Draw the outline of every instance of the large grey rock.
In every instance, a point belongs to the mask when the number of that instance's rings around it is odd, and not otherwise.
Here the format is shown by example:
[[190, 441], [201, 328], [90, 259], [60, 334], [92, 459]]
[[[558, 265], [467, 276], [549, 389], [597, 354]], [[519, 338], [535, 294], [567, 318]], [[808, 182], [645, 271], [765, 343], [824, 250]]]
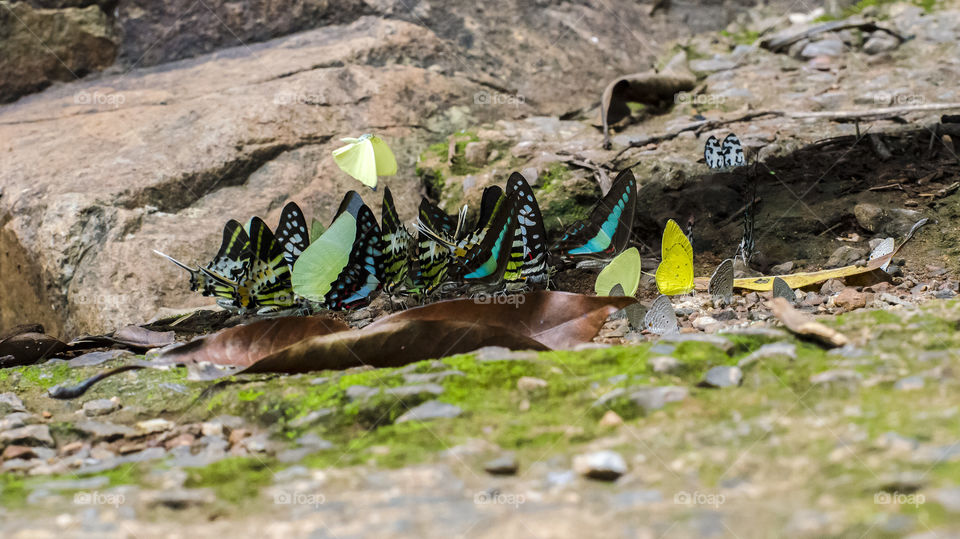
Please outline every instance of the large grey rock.
[[859, 203], [854, 208], [854, 214], [860, 226], [873, 233], [902, 238], [923, 215], [918, 211], [899, 208], [885, 208], [869, 203]]
[[4, 446], [12, 444], [30, 446], [45, 446], [52, 447], [56, 444], [51, 436], [48, 425], [28, 425], [17, 428], [0, 432], [0, 446]]
[[606, 481], [611, 481], [615, 480], [627, 472], [627, 466], [623, 458], [619, 453], [608, 450], [603, 450], [575, 456], [573, 463], [573, 467], [576, 472], [588, 478]]
[[829, 56], [831, 57], [840, 56], [844, 53], [845, 47], [843, 41], [836, 39], [823, 39], [823, 40], [811, 42], [804, 46], [800, 54], [803, 58], [812, 58], [820, 56]]

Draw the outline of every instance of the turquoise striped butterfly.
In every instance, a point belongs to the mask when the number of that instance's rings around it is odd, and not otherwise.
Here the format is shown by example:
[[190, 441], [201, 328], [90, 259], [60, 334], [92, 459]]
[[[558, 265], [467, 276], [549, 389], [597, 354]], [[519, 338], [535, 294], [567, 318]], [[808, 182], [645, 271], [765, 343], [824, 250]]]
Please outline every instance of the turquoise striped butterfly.
[[629, 242], [632, 230], [636, 203], [636, 181], [632, 172], [627, 168], [617, 176], [609, 191], [592, 210], [587, 219], [576, 223], [570, 227], [552, 249], [564, 262], [579, 258], [611, 258], [625, 249]]

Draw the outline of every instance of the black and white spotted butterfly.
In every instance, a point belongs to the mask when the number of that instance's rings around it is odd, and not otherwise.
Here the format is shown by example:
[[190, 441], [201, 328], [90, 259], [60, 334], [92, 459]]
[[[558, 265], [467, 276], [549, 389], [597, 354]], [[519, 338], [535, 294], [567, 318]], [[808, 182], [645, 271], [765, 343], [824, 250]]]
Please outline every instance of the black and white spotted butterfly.
[[286, 263], [291, 267], [300, 255], [308, 246], [310, 237], [303, 212], [295, 202], [289, 202], [283, 209], [275, 234], [276, 241], [281, 245]]
[[742, 146], [739, 140], [733, 133], [727, 135], [721, 144], [715, 136], [711, 136], [707, 139], [704, 150], [704, 158], [709, 168], [717, 170], [728, 169], [745, 165], [746, 163]]

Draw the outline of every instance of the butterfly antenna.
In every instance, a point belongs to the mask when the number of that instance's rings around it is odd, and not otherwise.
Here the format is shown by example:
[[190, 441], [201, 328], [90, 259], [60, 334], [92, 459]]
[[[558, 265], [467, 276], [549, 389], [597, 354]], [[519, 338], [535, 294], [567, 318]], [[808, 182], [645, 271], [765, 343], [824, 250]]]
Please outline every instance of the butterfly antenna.
[[424, 235], [431, 240], [449, 248], [455, 247], [455, 244], [434, 231], [418, 217], [415, 227], [419, 233]]
[[165, 258], [176, 265], [192, 274], [196, 273], [197, 269], [192, 268], [170, 256], [166, 254], [154, 249], [153, 252]]
[[460, 238], [461, 233], [465, 224], [466, 214], [468, 209], [468, 205], [464, 204], [459, 211], [457, 222], [454, 234], [454, 238]]

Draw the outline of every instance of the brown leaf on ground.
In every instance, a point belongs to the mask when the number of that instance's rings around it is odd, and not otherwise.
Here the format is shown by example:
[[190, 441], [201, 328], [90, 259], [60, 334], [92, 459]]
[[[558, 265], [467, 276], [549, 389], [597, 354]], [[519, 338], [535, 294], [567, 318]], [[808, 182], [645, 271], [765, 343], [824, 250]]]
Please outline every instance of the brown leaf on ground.
[[593, 339], [608, 316], [614, 312], [637, 302], [634, 298], [622, 297], [603, 297], [554, 291], [538, 291], [518, 295], [488, 298], [486, 304], [474, 299], [457, 299], [438, 302], [421, 307], [409, 309], [383, 318], [370, 325], [368, 329], [404, 320], [418, 320], [459, 321], [506, 328], [514, 332], [531, 338], [552, 349], [566, 349]]
[[810, 316], [797, 310], [783, 298], [777, 297], [767, 302], [767, 306], [771, 309], [775, 317], [779, 319], [788, 330], [802, 337], [810, 338], [831, 347], [839, 347], [848, 343], [847, 337], [835, 330], [815, 320]]
[[601, 108], [601, 119], [603, 124], [604, 140], [604, 148], [609, 147], [609, 126], [632, 114], [627, 102], [634, 102], [654, 106], [667, 102], [673, 103], [675, 93], [693, 90], [696, 83], [695, 77], [691, 74], [661, 73], [649, 72], [626, 75], [616, 79], [607, 85], [602, 95]]
[[306, 317], [283, 317], [256, 321], [245, 325], [228, 328], [190, 342], [167, 351], [161, 355], [160, 360], [172, 363], [194, 363], [205, 362], [220, 365], [247, 367], [266, 357], [303, 340], [349, 330], [349, 326], [341, 321], [326, 316], [319, 315]]
[[7, 367], [31, 365], [68, 349], [67, 345], [58, 339], [42, 333], [25, 332], [8, 337], [0, 341], [0, 367]]
[[330, 369], [338, 370], [365, 365], [379, 368], [401, 366], [418, 361], [469, 352], [487, 346], [498, 346], [516, 350], [548, 350], [546, 346], [529, 337], [512, 331], [506, 327], [486, 325], [474, 322], [439, 320], [401, 320], [366, 328], [306, 339], [265, 358], [243, 371], [247, 373], [263, 373], [270, 372], [297, 373]]

